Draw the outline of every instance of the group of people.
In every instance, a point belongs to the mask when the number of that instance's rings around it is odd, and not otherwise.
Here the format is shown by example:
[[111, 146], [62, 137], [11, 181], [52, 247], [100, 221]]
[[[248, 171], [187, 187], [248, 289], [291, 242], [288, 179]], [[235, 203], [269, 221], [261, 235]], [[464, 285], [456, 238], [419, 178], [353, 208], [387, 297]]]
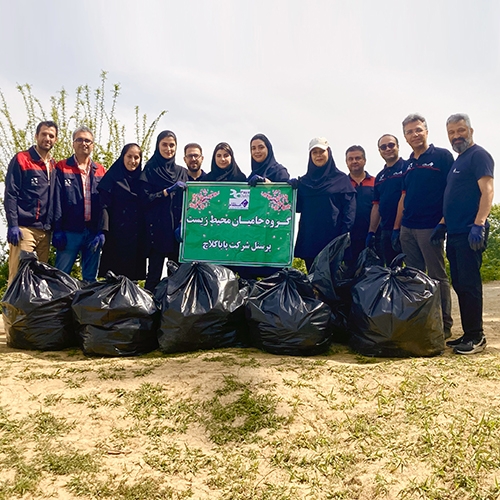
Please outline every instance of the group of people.
[[[448, 150], [428, 144], [427, 123], [421, 115], [411, 114], [403, 122], [403, 135], [413, 151], [406, 162], [399, 156], [399, 142], [395, 135], [383, 134], [378, 141], [378, 148], [385, 165], [375, 178], [365, 171], [366, 157], [364, 149], [357, 145], [348, 148], [345, 155], [349, 175], [337, 169], [328, 141], [320, 136], [309, 142], [309, 159], [306, 173], [297, 179], [291, 178], [286, 168], [275, 160], [272, 144], [264, 134], [257, 134], [250, 140], [251, 172], [248, 177], [239, 169], [232, 147], [224, 142], [217, 144], [212, 155], [210, 172], [202, 171], [203, 153], [200, 144], [190, 143], [184, 147], [185, 168], [176, 163], [177, 139], [172, 131], [163, 131], [158, 135], [154, 154], [142, 169], [142, 150], [135, 142], [125, 145], [120, 156], [108, 171], [91, 159], [95, 139], [91, 130], [83, 126], [73, 131], [73, 156], [56, 163], [50, 154], [58, 135], [58, 125], [51, 121], [42, 122], [37, 126], [34, 147], [15, 155], [8, 167], [4, 200], [8, 224], [9, 260], [9, 283], [17, 272], [20, 250], [35, 251], [42, 262], [48, 260], [51, 235], [56, 252], [56, 267], [69, 273], [80, 254], [83, 280], [92, 282], [110, 270], [134, 280], [146, 279], [145, 287], [152, 291], [160, 281], [165, 259], [177, 261], [179, 254], [178, 229], [181, 222], [182, 195], [188, 181], [247, 182], [250, 186], [272, 182], [288, 182], [297, 192], [296, 211], [301, 214], [294, 255], [304, 260], [308, 269], [320, 251], [337, 236], [350, 232], [351, 243], [345, 254], [346, 265], [354, 265], [364, 247], [374, 248], [387, 266], [401, 251], [406, 254], [406, 264], [428, 273], [440, 286], [445, 336], [450, 338], [452, 324], [450, 289], [444, 262], [444, 238], [454, 288], [458, 295], [464, 336], [447, 342], [457, 354], [471, 354], [483, 350], [486, 344], [482, 323], [482, 289], [480, 269], [488, 234], [488, 216], [493, 198], [493, 158], [473, 141], [473, 130], [466, 114], [450, 115], [446, 125], [452, 147], [458, 154], [456, 161]], [[260, 269], [260, 275], [266, 275], [266, 269]]]

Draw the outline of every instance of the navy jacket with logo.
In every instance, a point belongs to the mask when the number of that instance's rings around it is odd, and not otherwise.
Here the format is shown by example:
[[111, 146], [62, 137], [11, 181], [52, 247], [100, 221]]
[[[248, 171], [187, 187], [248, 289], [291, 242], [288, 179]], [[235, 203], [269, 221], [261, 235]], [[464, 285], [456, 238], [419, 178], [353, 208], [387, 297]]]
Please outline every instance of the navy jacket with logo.
[[50, 163], [50, 172], [47, 172], [47, 167], [37, 152], [34, 145], [26, 151], [20, 152], [15, 155], [9, 164], [5, 180], [4, 206], [9, 227], [19, 226], [30, 227], [46, 230], [50, 230], [51, 222], [51, 201], [54, 182], [50, 182], [55, 166], [54, 159]]
[[103, 166], [92, 161], [89, 173], [91, 181], [91, 219], [87, 224], [84, 219], [84, 205], [83, 186], [81, 174], [76, 160], [74, 156], [57, 163], [56, 168], [54, 198], [54, 221], [53, 226], [55, 231], [83, 232], [85, 228], [97, 233], [102, 223], [102, 206], [100, 200], [100, 196], [97, 188], [100, 181], [106, 172]]

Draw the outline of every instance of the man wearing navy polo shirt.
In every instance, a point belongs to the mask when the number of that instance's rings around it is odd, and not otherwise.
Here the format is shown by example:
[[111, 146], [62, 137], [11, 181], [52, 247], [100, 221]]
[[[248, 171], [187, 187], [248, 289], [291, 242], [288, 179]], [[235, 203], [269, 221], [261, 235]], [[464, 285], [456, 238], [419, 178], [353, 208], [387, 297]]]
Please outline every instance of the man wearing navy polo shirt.
[[486, 247], [489, 224], [487, 220], [493, 200], [493, 181], [494, 161], [487, 151], [473, 142], [473, 131], [467, 114], [454, 114], [448, 118], [446, 125], [449, 139], [454, 150], [459, 154], [450, 171], [444, 195], [444, 218], [434, 231], [432, 241], [440, 245], [447, 231], [446, 251], [450, 266], [452, 284], [458, 296], [463, 332], [463, 337], [446, 342], [458, 354], [472, 354], [483, 351], [487, 343], [483, 331], [482, 312], [482, 284], [480, 272], [482, 261], [482, 254]]
[[353, 187], [356, 189], [356, 213], [354, 223], [350, 231], [351, 243], [346, 253], [346, 260], [347, 265], [355, 265], [360, 252], [364, 249], [370, 222], [370, 217], [374, 193], [374, 186], [375, 178], [364, 170], [366, 163], [366, 156], [364, 148], [358, 145], [353, 145], [346, 150], [346, 163], [349, 170], [349, 178]]
[[439, 280], [445, 338], [450, 338], [452, 323], [450, 286], [445, 268], [443, 243], [437, 246], [432, 244], [430, 239], [434, 229], [442, 217], [443, 198], [447, 177], [454, 159], [450, 151], [427, 144], [428, 132], [425, 118], [417, 114], [411, 114], [405, 118], [402, 125], [405, 138], [413, 151], [406, 163], [401, 196], [393, 232], [393, 246], [400, 240], [402, 250], [406, 255], [406, 264], [427, 273], [432, 279]]
[[373, 248], [375, 243], [375, 234], [380, 225], [381, 233], [380, 241], [381, 253], [381, 257], [384, 265], [389, 266], [391, 262], [401, 251], [399, 241], [394, 250], [391, 243], [391, 238], [398, 207], [398, 203], [401, 197], [404, 161], [399, 154], [399, 144], [398, 139], [393, 135], [389, 134], [385, 134], [378, 140], [378, 146], [380, 155], [386, 162], [383, 170], [378, 173], [375, 179], [374, 190], [373, 204], [371, 212], [369, 232], [366, 241], [366, 246]]

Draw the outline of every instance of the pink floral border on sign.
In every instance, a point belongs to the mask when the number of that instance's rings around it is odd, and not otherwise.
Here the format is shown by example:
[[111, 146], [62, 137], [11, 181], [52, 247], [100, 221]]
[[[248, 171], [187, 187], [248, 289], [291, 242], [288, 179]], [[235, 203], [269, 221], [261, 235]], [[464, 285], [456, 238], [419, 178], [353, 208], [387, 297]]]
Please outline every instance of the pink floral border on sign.
[[221, 193], [218, 191], [212, 192], [204, 188], [199, 191], [199, 193], [194, 193], [189, 203], [189, 207], [200, 211], [206, 209], [210, 204], [211, 199], [216, 197]]
[[283, 193], [278, 189], [267, 192], [261, 192], [262, 196], [269, 200], [270, 208], [276, 211], [289, 210], [291, 209], [291, 205], [288, 199], [288, 195]]

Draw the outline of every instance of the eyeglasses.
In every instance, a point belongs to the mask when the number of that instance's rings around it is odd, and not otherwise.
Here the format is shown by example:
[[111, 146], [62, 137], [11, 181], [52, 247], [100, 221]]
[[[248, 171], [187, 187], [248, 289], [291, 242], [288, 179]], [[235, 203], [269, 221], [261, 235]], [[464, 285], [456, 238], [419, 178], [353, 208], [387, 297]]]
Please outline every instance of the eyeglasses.
[[187, 157], [185, 158], [192, 159], [196, 160], [200, 158], [202, 156], [199, 154], [190, 154], [185, 156]]
[[387, 149], [391, 150], [395, 148], [396, 147], [396, 143], [392, 142], [388, 142], [390, 143], [380, 145], [379, 148], [382, 151], [386, 151]]
[[404, 135], [406, 136], [410, 136], [415, 134], [420, 135], [424, 133], [428, 129], [424, 129], [420, 127], [415, 127], [417, 128], [413, 129], [404, 130]]
[[74, 143], [75, 142], [79, 144], [82, 144], [89, 145], [93, 144], [93, 141], [89, 139], [85, 138], [77, 137], [79, 138], [74, 139]]

